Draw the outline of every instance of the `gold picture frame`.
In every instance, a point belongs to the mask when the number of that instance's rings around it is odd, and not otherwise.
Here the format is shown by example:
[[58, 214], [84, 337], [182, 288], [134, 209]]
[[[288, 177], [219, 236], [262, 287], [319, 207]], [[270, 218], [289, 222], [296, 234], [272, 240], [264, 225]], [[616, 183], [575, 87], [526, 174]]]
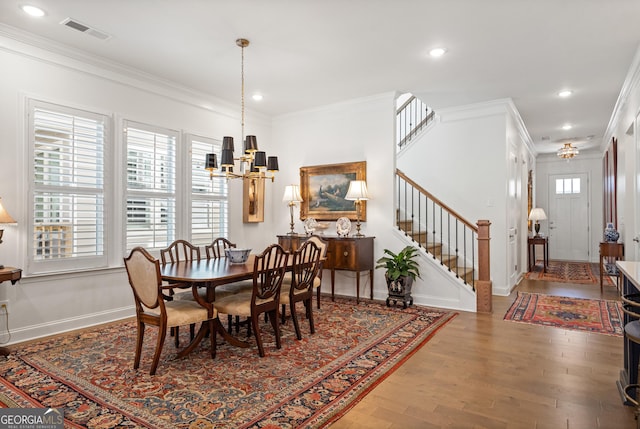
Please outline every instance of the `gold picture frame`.
[[[300, 180], [301, 194], [303, 201], [300, 206], [300, 219], [304, 220], [309, 217], [319, 220], [334, 221], [341, 217], [345, 217], [355, 221], [357, 217], [355, 202], [344, 199], [351, 180], [366, 180], [366, 161], [356, 162], [300, 167]], [[360, 222], [366, 221], [366, 201], [361, 201], [360, 216]]]

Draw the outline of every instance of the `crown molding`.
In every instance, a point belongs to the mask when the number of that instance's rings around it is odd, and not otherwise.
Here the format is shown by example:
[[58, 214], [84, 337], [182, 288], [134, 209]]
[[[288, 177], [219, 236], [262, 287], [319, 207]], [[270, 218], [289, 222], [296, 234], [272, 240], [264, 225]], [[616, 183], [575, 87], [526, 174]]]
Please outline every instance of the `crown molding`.
[[[239, 118], [239, 110], [238, 105], [216, 97], [142, 71], [65, 45], [53, 42], [48, 39], [0, 23], [0, 50], [45, 63], [94, 76], [153, 94], [162, 96], [173, 100], [182, 103], [235, 119]], [[263, 121], [269, 120], [268, 115], [257, 112], [250, 113]]]

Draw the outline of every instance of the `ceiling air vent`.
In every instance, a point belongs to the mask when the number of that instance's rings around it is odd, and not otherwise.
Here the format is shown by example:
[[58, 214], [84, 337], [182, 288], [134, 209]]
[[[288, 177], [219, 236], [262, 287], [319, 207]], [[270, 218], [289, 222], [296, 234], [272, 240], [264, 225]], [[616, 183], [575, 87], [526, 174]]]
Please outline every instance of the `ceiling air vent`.
[[71, 18], [67, 18], [60, 23], [64, 25], [75, 30], [79, 31], [97, 38], [101, 40], [106, 40], [112, 37], [111, 35], [81, 23]]

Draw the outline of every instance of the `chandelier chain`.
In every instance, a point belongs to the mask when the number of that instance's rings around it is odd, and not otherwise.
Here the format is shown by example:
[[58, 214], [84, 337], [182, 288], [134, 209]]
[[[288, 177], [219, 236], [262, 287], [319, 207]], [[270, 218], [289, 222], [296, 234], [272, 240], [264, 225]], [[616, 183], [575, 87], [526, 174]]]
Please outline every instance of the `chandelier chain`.
[[244, 130], [245, 124], [245, 102], [244, 89], [245, 85], [244, 64], [244, 49], [248, 41], [240, 44], [241, 48], [241, 138], [242, 138], [241, 142], [244, 142], [245, 136]]

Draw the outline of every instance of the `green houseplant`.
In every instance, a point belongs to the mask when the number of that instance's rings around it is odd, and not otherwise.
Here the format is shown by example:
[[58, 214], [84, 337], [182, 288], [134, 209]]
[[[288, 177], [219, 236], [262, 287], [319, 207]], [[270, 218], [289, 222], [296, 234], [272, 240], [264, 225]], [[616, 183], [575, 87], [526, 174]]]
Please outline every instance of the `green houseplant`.
[[384, 249], [385, 256], [378, 258], [376, 268], [385, 268], [385, 278], [387, 282], [389, 296], [386, 301], [388, 307], [391, 301], [395, 302], [402, 301], [405, 309], [408, 305], [414, 304], [411, 295], [412, 284], [415, 279], [420, 277], [419, 266], [415, 259], [417, 255], [418, 249], [412, 246], [407, 246], [397, 254], [388, 249]]

